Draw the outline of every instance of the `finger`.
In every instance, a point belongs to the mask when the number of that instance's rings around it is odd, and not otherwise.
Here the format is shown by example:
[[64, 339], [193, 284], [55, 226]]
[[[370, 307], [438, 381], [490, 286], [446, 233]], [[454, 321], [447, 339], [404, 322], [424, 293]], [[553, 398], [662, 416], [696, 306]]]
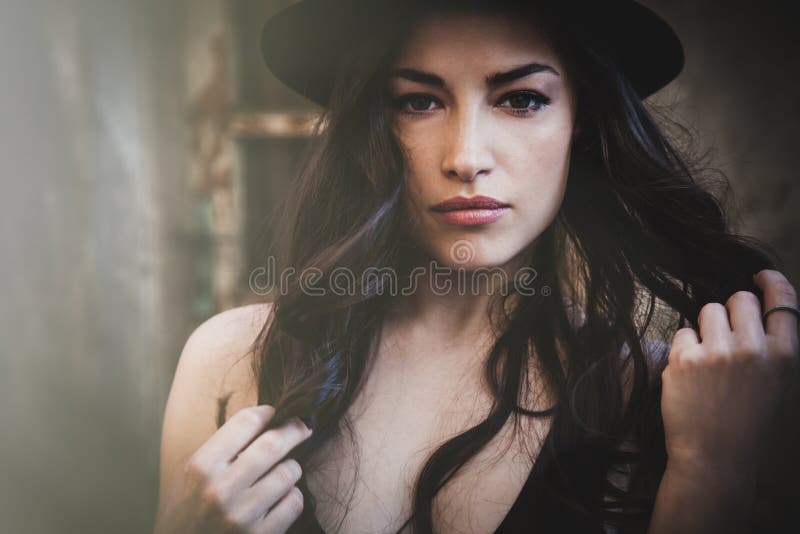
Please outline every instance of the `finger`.
[[691, 327], [685, 327], [677, 330], [673, 336], [669, 349], [668, 362], [677, 364], [679, 359], [689, 357], [687, 356], [697, 352], [696, 348], [701, 344], [697, 332]]
[[695, 329], [690, 327], [685, 327], [676, 331], [672, 338], [672, 342], [670, 347], [670, 351], [677, 350], [683, 350], [699, 344], [700, 342], [698, 335]]
[[238, 456], [232, 463], [219, 482], [225, 489], [235, 492], [249, 487], [280, 461], [297, 445], [311, 435], [311, 432], [300, 419], [295, 417], [278, 427], [265, 432], [250, 443]]
[[759, 353], [766, 349], [765, 333], [761, 317], [762, 312], [760, 300], [754, 293], [746, 291], [737, 291], [726, 302], [726, 307], [734, 336], [738, 342]]
[[698, 318], [701, 343], [707, 350], [715, 352], [723, 352], [727, 350], [731, 343], [732, 332], [726, 308], [722, 304], [715, 302], [705, 304], [701, 309]]
[[198, 462], [206, 465], [217, 464], [224, 465], [233, 460], [240, 451], [257, 436], [261, 433], [275, 412], [274, 407], [267, 405], [261, 405], [240, 409], [227, 421], [194, 453], [193, 458]]
[[[775, 306], [782, 305], [797, 307], [798, 303], [797, 293], [792, 285], [783, 274], [775, 270], [765, 269], [757, 273], [752, 279], [763, 292], [764, 304], [764, 312]], [[790, 312], [778, 310], [767, 315], [765, 330], [769, 336], [783, 340], [793, 347], [797, 348], [797, 335], [798, 321], [796, 316]]]
[[293, 459], [288, 459], [276, 465], [262, 478], [245, 492], [237, 505], [234, 515], [241, 520], [242, 524], [251, 524], [261, 519], [287, 492], [291, 490], [302, 475], [302, 470], [299, 463]]
[[300, 515], [303, 508], [303, 497], [302, 493], [297, 487], [293, 487], [266, 515], [256, 527], [256, 532], [260, 534], [283, 534]]

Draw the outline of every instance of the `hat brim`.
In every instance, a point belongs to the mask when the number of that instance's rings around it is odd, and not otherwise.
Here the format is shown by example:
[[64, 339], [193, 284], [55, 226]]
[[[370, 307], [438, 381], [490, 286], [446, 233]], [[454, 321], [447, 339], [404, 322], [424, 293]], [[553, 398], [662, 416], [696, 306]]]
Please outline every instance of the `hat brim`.
[[[285, 85], [319, 105], [327, 106], [343, 47], [359, 30], [360, 25], [368, 23], [368, 16], [359, 8], [358, 0], [303, 0], [295, 3], [279, 11], [266, 21], [262, 29], [260, 43], [262, 56], [269, 69]], [[612, 15], [601, 24], [613, 24], [613, 28], [603, 33], [618, 64], [631, 82], [641, 99], [647, 98], [676, 78], [684, 67], [684, 52], [679, 38], [671, 26], [652, 10], [637, 2], [620, 2]], [[373, 0], [370, 4], [374, 9], [380, 2]]]

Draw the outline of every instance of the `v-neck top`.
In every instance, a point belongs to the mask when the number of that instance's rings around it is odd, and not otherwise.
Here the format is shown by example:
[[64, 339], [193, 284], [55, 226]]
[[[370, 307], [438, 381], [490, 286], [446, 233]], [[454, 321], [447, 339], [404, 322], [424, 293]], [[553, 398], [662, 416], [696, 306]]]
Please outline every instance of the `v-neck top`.
[[[598, 524], [588, 524], [571, 511], [566, 505], [549, 492], [544, 482], [545, 471], [553, 468], [553, 431], [556, 422], [554, 420], [528, 477], [515, 501], [494, 534], [527, 534], [534, 532], [541, 534], [569, 532], [571, 534], [614, 534], [614, 530]], [[313, 517], [313, 523], [309, 526], [289, 530], [289, 534], [326, 534], [317, 520]]]
[[[555, 493], [547, 481], [559, 480], [561, 469], [575, 470], [571, 473], [589, 486], [594, 486], [601, 477], [605, 478], [608, 474], [607, 467], [594, 461], [597, 457], [588, 445], [575, 450], [559, 451], [554, 432], [560, 422], [556, 414], [529, 475], [514, 503], [494, 534], [554, 534], [567, 532], [571, 534], [617, 534], [617, 528], [588, 519], [585, 515], [578, 513]], [[643, 342], [643, 350], [652, 357], [663, 358], [669, 351], [669, 344], [651, 339]], [[288, 534], [326, 534], [316, 519], [311, 524], [301, 527], [296, 524], [289, 528]], [[582, 325], [586, 317], [583, 309], [566, 299], [571, 313], [570, 320]], [[623, 355], [630, 350], [626, 341], [620, 351]], [[554, 460], [557, 454], [563, 457], [559, 467]], [[570, 465], [562, 465], [566, 460]]]

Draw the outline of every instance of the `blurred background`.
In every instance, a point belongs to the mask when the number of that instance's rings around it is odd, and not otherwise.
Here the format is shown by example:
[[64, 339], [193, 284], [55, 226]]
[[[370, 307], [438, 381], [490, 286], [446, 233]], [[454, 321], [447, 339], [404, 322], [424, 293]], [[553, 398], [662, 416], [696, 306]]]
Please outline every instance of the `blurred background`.
[[[2, 185], [0, 212], [0, 531], [11, 533], [139, 533], [152, 531], [157, 493], [158, 457], [162, 414], [180, 350], [193, 327], [217, 312], [261, 298], [248, 289], [248, 273], [262, 262], [264, 223], [282, 196], [308, 137], [310, 122], [318, 110], [273, 79], [258, 57], [258, 31], [269, 14], [291, 2], [266, 0], [2, 0], [0, 15], [0, 153]], [[729, 176], [741, 215], [736, 228], [766, 240], [782, 255], [784, 272], [800, 288], [799, 200], [800, 58], [795, 20], [783, 3], [726, 2], [724, 10], [710, 0], [644, 0], [673, 24], [686, 45], [687, 65], [678, 80], [651, 100], [673, 107], [675, 116], [700, 135], [699, 151], [712, 150], [714, 164]]]

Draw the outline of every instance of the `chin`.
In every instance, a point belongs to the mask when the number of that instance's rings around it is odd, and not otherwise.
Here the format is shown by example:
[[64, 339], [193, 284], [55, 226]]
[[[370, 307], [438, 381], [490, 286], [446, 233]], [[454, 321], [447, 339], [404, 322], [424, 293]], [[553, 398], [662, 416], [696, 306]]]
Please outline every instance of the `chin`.
[[487, 269], [498, 268], [508, 264], [520, 251], [498, 247], [496, 243], [483, 243], [473, 238], [465, 239], [458, 239], [438, 247], [435, 257], [438, 264], [443, 267], [448, 267], [452, 269], [461, 269], [467, 271], [474, 271], [480, 269]]

